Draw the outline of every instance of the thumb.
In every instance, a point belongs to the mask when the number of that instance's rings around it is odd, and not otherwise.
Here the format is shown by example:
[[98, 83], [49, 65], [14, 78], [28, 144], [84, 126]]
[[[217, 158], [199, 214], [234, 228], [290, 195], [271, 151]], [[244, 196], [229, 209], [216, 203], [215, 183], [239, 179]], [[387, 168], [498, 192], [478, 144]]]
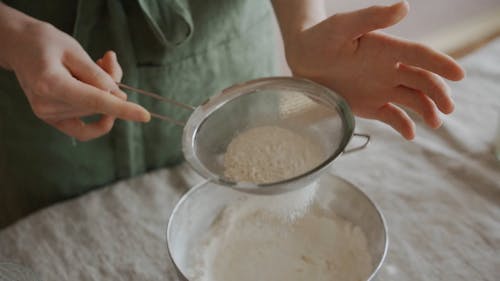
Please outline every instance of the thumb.
[[409, 9], [409, 4], [405, 1], [400, 2], [389, 6], [374, 6], [359, 10], [335, 15], [331, 19], [336, 21], [335, 24], [339, 26], [344, 33], [345, 36], [351, 39], [355, 39], [371, 31], [388, 27], [400, 22], [407, 14]]

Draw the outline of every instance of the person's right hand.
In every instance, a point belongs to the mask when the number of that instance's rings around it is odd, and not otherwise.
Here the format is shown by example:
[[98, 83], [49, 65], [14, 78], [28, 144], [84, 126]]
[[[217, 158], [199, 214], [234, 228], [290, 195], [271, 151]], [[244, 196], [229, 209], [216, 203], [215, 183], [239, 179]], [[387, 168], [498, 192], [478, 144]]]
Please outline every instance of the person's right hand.
[[[126, 101], [126, 94], [120, 91], [113, 78], [96, 64], [92, 60], [76, 40], [51, 25], [36, 20], [14, 32], [10, 32], [7, 44], [3, 46], [3, 50], [8, 58], [8, 68], [14, 71], [35, 115], [42, 120], [64, 133], [81, 141], [93, 139], [108, 133], [112, 128], [115, 117], [127, 120], [145, 122], [150, 120], [149, 112], [137, 104]], [[112, 65], [114, 70], [118, 64], [113, 54], [107, 54], [101, 63], [105, 63], [108, 68]], [[79, 118], [95, 114], [102, 114], [101, 120], [92, 123], [85, 123]], [[14, 14], [25, 15], [15, 11]]]

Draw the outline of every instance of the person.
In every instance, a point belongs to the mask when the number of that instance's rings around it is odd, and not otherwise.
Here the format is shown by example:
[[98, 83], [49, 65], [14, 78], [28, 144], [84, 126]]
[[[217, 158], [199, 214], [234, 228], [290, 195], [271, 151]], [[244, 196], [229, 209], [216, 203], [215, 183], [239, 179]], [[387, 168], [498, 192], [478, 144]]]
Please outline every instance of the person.
[[430, 127], [437, 128], [441, 123], [439, 113], [452, 113], [454, 105], [444, 79], [461, 80], [465, 72], [453, 59], [424, 45], [397, 38], [378, 31], [402, 20], [408, 12], [408, 2], [402, 2], [387, 6], [375, 6], [351, 12], [325, 16], [322, 0], [272, 0], [238, 1], [166, 0], [49, 1], [5, 0], [0, 5], [0, 92], [0, 227], [5, 226], [36, 210], [121, 179], [132, 177], [150, 170], [179, 163], [183, 159], [180, 145], [181, 127], [151, 119], [149, 111], [162, 113], [182, 119], [190, 113], [130, 92], [126, 94], [116, 85], [116, 81], [155, 92], [191, 105], [198, 105], [206, 98], [235, 83], [260, 77], [276, 75], [273, 19], [277, 18], [282, 35], [287, 62], [293, 75], [307, 78], [330, 87], [345, 98], [357, 116], [381, 121], [389, 125], [407, 139], [415, 138], [415, 125], [402, 107], [417, 112]]

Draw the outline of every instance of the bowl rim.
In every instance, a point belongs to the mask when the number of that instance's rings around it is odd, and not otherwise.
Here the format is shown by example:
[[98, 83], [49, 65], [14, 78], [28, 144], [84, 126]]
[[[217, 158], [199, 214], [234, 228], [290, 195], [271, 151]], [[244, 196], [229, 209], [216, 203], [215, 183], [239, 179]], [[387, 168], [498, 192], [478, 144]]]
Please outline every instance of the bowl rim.
[[[267, 77], [248, 81], [234, 85], [211, 97], [195, 109], [187, 121], [183, 131], [182, 142], [182, 148], [185, 159], [194, 170], [204, 178], [222, 185], [238, 190], [253, 193], [278, 193], [287, 191], [283, 187], [293, 182], [310, 176], [322, 171], [327, 167], [338, 157], [342, 154], [353, 135], [355, 126], [355, 121], [354, 116], [346, 100], [341, 96], [325, 86], [304, 78], [283, 76], [278, 76], [274, 77]], [[302, 174], [283, 180], [275, 182], [258, 184], [243, 182], [234, 182], [219, 176], [208, 169], [205, 166], [197, 156], [195, 141], [198, 131], [208, 117], [219, 109], [225, 104], [243, 95], [255, 93], [259, 88], [272, 87], [285, 87], [280, 84], [288, 84], [287, 87], [291, 89], [302, 87], [307, 87], [315, 89], [319, 93], [328, 93], [318, 98], [323, 99], [329, 99], [325, 101], [335, 107], [342, 119], [343, 133], [339, 146], [327, 159], [314, 168]], [[311, 96], [314, 94], [305, 91], [301, 93]]]
[[[331, 172], [329, 172], [322, 175], [333, 177], [341, 181], [361, 194], [375, 210], [378, 218], [383, 226], [384, 242], [384, 248], [380, 259], [369, 276], [365, 281], [373, 281], [383, 265], [387, 257], [389, 246], [389, 234], [386, 220], [380, 208], [362, 189], [340, 176], [336, 175]], [[166, 229], [166, 245], [169, 258], [179, 278], [184, 281], [190, 281], [178, 265], [174, 258], [170, 244], [171, 244], [171, 232], [173, 220], [176, 216], [180, 208], [190, 196], [208, 184], [218, 184], [204, 179], [203, 181], [195, 185], [183, 194], [174, 207], [169, 217]]]

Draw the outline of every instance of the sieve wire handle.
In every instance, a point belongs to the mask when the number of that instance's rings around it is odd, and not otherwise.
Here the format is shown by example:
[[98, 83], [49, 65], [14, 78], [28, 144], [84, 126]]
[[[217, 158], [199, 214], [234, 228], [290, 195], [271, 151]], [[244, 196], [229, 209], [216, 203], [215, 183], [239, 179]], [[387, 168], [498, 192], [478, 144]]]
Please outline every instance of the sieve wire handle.
[[[135, 88], [119, 82], [115, 82], [120, 88], [125, 89], [153, 98], [162, 102], [168, 103], [189, 110], [194, 111], [195, 107], [194, 107], [190, 105], [179, 102], [173, 99], [167, 98], [159, 95], [155, 93], [149, 92], [141, 89]], [[151, 112], [150, 111], [151, 116], [159, 119], [165, 121], [181, 126], [185, 126], [185, 122], [177, 120], [167, 116]]]
[[370, 141], [371, 137], [370, 135], [366, 134], [354, 133], [353, 136], [356, 137], [360, 137], [365, 139], [364, 143], [357, 147], [356, 147], [349, 149], [345, 149], [343, 152], [344, 154], [353, 152], [361, 150], [367, 147]]

